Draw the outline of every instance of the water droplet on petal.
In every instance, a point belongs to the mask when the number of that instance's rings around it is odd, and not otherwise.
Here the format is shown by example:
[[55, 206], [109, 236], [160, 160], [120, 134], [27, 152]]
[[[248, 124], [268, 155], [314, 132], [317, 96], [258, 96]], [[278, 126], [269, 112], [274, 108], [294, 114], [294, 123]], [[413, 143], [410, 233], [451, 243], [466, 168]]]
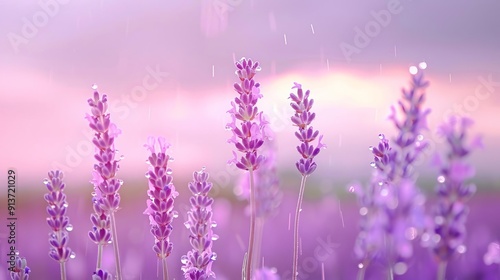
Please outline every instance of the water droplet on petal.
[[217, 234], [213, 234], [211, 238], [214, 242], [215, 241], [219, 239], [219, 236]]
[[383, 140], [384, 138], [385, 140], [385, 135], [384, 134], [380, 134], [378, 135], [379, 139]]
[[150, 161], [149, 160], [149, 159], [145, 161], [147, 163], [145, 164], [151, 165]]
[[423, 141], [424, 137], [422, 134], [420, 134], [417, 136], [417, 140], [419, 141]]
[[45, 185], [48, 185], [50, 181], [48, 179], [44, 179], [43, 182]]
[[190, 229], [191, 225], [191, 223], [187, 221], [187, 222], [184, 223], [185, 227], [188, 229]]
[[261, 71], [261, 67], [259, 66], [258, 65], [255, 69], [255, 71]]
[[373, 146], [369, 146], [369, 150], [372, 151], [373, 151], [374, 147]]
[[96, 192], [92, 192], [91, 195], [94, 197], [97, 195]]
[[213, 228], [217, 227], [217, 222], [213, 221], [212, 222], [211, 227]]
[[17, 250], [14, 251], [14, 252], [16, 256], [19, 256], [20, 254], [21, 253]]
[[108, 244], [111, 244], [112, 242], [112, 240], [110, 240], [109, 239]]
[[225, 126], [225, 130], [229, 131], [230, 130], [232, 129], [231, 126], [227, 125]]
[[446, 180], [446, 178], [442, 175], [441, 175], [437, 177], [437, 181], [440, 183], [444, 183]]
[[217, 259], [217, 255], [214, 251], [212, 254], [211, 260], [214, 261]]
[[171, 162], [173, 162], [175, 160], [174, 157], [169, 157], [168, 161]]
[[354, 186], [350, 186], [349, 188], [349, 192], [354, 193], [355, 189]]
[[185, 255], [184, 254], [181, 258], [181, 263], [183, 264], [187, 264], [188, 262], [188, 257]]
[[359, 269], [362, 269], [364, 267], [363, 263], [359, 263], [358, 266]]
[[124, 159], [126, 157], [124, 155], [120, 155], [119, 159], [120, 161]]
[[173, 211], [172, 214], [173, 217], [176, 218], [179, 216], [177, 211]]
[[71, 232], [73, 229], [73, 225], [69, 224], [68, 224], [65, 229], [69, 232]]
[[299, 212], [302, 212], [303, 209], [301, 209], [303, 208], [299, 209]]
[[166, 173], [169, 175], [171, 175], [173, 173], [172, 169], [168, 168], [170, 169], [167, 169]]
[[376, 168], [377, 168], [376, 165], [376, 163], [375, 162], [371, 162], [370, 165], [371, 167]]
[[124, 181], [123, 180], [119, 180], [119, 182], [120, 186], [124, 184]]
[[149, 171], [145, 173], [145, 177], [148, 178], [150, 178], [150, 174]]
[[361, 216], [364, 216], [368, 214], [368, 209], [365, 207], [361, 207], [363, 208], [360, 208], [359, 212]]
[[65, 203], [64, 202], [62, 206], [66, 208], [70, 205], [66, 202]]
[[98, 86], [98, 85], [94, 83], [91, 87], [93, 90], [97, 90]]
[[72, 259], [76, 258], [76, 254], [73, 252], [72, 251], [69, 257]]

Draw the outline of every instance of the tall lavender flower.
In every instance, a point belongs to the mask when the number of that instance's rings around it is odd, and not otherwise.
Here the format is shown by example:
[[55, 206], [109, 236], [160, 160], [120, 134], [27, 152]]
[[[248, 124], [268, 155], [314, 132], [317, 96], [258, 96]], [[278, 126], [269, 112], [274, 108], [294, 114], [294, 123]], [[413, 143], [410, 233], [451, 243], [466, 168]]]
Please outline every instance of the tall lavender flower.
[[118, 192], [124, 181], [115, 178], [119, 166], [118, 162], [115, 158], [117, 151], [114, 146], [114, 140], [122, 132], [110, 120], [110, 115], [107, 111], [107, 95], [100, 96], [97, 90], [97, 86], [93, 85], [94, 94], [92, 99], [88, 100], [92, 115], [86, 115], [89, 125], [95, 132], [93, 140], [96, 150], [94, 157], [98, 162], [94, 167], [92, 174], [94, 178], [90, 181], [94, 186], [93, 199], [92, 197], [94, 212], [90, 217], [94, 228], [89, 233], [90, 238], [98, 245], [98, 257], [96, 271], [101, 267], [102, 247], [112, 240], [116, 267], [116, 275], [118, 280], [122, 278], [115, 218], [114, 213], [119, 210], [120, 196]]
[[[295, 216], [294, 229], [294, 250], [292, 279], [296, 280], [298, 276], [298, 262], [299, 240], [299, 217], [302, 207], [302, 203], [306, 180], [307, 177], [314, 172], [317, 166], [314, 159], [319, 153], [321, 148], [327, 148], [321, 141], [324, 135], [319, 135], [319, 131], [314, 129], [311, 124], [315, 117], [315, 113], [310, 111], [314, 103], [314, 100], [309, 98], [310, 91], [303, 92], [301, 84], [296, 83], [292, 89], [297, 88], [297, 94], [291, 93], [289, 98], [293, 101], [290, 105], [295, 110], [295, 114], [291, 118], [292, 123], [299, 128], [295, 135], [300, 140], [301, 144], [297, 146], [297, 150], [302, 157], [296, 162], [296, 167], [302, 176]], [[318, 141], [316, 147], [312, 142], [318, 137]]]
[[147, 208], [144, 213], [149, 216], [151, 227], [151, 232], [155, 238], [155, 242], [153, 249], [159, 259], [162, 263], [163, 279], [168, 279], [168, 272], [166, 259], [171, 253], [173, 245], [170, 241], [170, 235], [173, 228], [172, 223], [173, 219], [179, 215], [173, 210], [174, 204], [174, 199], [178, 196], [173, 183], [172, 170], [168, 166], [168, 162], [174, 159], [166, 154], [166, 150], [170, 147], [165, 138], [160, 137], [157, 139], [160, 150], [156, 153], [155, 144], [155, 137], [149, 137], [146, 145], [144, 145], [151, 153], [146, 162], [150, 165], [149, 170], [146, 174], [149, 186], [147, 193], [150, 199], [147, 202]]
[[92, 280], [111, 280], [113, 279], [111, 274], [104, 270], [100, 269], [95, 272], [94, 272], [92, 276]]
[[187, 215], [188, 220], [184, 223], [190, 232], [190, 243], [193, 248], [186, 255], [182, 256], [181, 261], [183, 263], [182, 270], [186, 279], [195, 280], [205, 280], [216, 277], [211, 268], [213, 262], [218, 255], [212, 251], [212, 242], [218, 239], [217, 235], [213, 234], [212, 228], [216, 226], [216, 222], [212, 220], [212, 205], [214, 201], [208, 194], [212, 187], [212, 183], [208, 182], [209, 175], [204, 168], [200, 171], [193, 173], [193, 181], [187, 185], [192, 194], [190, 200], [191, 208]]
[[466, 249], [464, 244], [466, 232], [466, 227], [465, 225], [469, 209], [465, 202], [474, 194], [476, 189], [475, 185], [466, 183], [467, 180], [473, 177], [475, 172], [473, 167], [464, 161], [469, 154], [480, 145], [480, 141], [478, 137], [473, 141], [469, 142], [467, 131], [472, 124], [472, 120], [465, 118], [452, 117], [440, 127], [439, 132], [446, 138], [446, 142], [449, 147], [449, 151], [444, 159], [437, 157], [435, 163], [440, 166], [440, 174], [437, 179], [438, 183], [436, 190], [438, 198], [438, 203], [433, 215], [435, 215], [432, 236], [423, 236], [430, 241], [430, 245], [439, 262], [438, 276], [438, 280], [445, 279], [447, 264], [455, 252], [464, 253]]
[[52, 231], [49, 236], [49, 242], [52, 247], [49, 252], [49, 256], [56, 261], [60, 263], [61, 280], [66, 280], [66, 271], [65, 264], [70, 257], [74, 257], [72, 250], [68, 247], [69, 237], [68, 232], [72, 231], [73, 227], [69, 222], [69, 218], [66, 214], [67, 208], [68, 206], [64, 192], [65, 185], [63, 182], [63, 173], [58, 170], [48, 172], [49, 179], [45, 179], [44, 182], [49, 192], [44, 197], [48, 204], [47, 211], [49, 215], [47, 222]]
[[258, 153], [258, 149], [263, 145], [265, 138], [269, 138], [268, 129], [268, 125], [262, 112], [259, 111], [256, 105], [257, 101], [263, 96], [260, 93], [260, 84], [254, 81], [254, 76], [260, 69], [259, 63], [248, 59], [243, 58], [236, 64], [237, 69], [236, 72], [241, 83], [235, 83], [234, 88], [238, 95], [231, 104], [232, 108], [227, 112], [230, 114], [232, 121], [226, 125], [226, 129], [231, 130], [234, 134], [227, 142], [234, 144], [236, 149], [244, 155], [239, 160], [237, 153], [233, 151], [234, 158], [228, 161], [228, 163], [233, 163], [239, 168], [243, 170], [248, 170], [250, 174], [250, 202], [251, 208], [249, 241], [248, 252], [245, 258], [245, 268], [244, 279], [250, 280], [251, 276], [255, 234], [255, 226], [256, 222], [255, 213], [255, 195], [253, 177], [253, 172], [258, 169], [265, 157]]
[[15, 259], [15, 266], [11, 268], [9, 268], [10, 272], [10, 276], [11, 280], [27, 280], [29, 279], [29, 275], [31, 271], [29, 267], [27, 266], [27, 262], [25, 258], [21, 258], [18, 254], [16, 254]]

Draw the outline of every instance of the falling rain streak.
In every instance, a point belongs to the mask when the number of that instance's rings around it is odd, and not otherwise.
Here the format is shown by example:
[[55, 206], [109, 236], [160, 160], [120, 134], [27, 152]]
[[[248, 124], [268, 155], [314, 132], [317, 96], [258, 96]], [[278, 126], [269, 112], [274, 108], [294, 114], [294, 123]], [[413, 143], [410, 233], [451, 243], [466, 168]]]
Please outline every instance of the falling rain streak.
[[282, 35], [284, 36], [284, 42], [286, 46], [287, 44], [287, 39], [286, 34]]
[[395, 44], [394, 49], [394, 56], [397, 57], [397, 48]]
[[212, 65], [212, 77], [216, 76], [215, 75], [215, 67], [216, 66]]
[[329, 72], [330, 68], [329, 59], [326, 59], [327, 69]]
[[341, 208], [340, 199], [338, 204], [339, 206], [339, 213], [340, 215], [343, 228], [345, 228], [345, 225], [343, 213]]
[[315, 33], [313, 24], [310, 25], [311, 27], [312, 34], [316, 34]]

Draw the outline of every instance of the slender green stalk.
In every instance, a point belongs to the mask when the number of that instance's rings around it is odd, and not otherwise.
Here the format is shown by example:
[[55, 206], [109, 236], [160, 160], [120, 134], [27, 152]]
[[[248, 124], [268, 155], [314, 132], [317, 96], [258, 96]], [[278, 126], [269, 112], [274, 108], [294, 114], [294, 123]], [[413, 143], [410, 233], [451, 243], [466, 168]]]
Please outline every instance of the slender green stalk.
[[118, 280], [122, 280], [121, 269], [120, 258], [119, 251], [117, 234], [115, 217], [114, 216], [114, 212], [111, 212], [110, 218], [111, 222], [111, 225], [113, 245], [115, 259], [116, 271], [116, 279]]
[[98, 244], [97, 260], [96, 269], [95, 271], [97, 271], [101, 268], [102, 258], [102, 254], [103, 246], [102, 244]]
[[263, 236], [264, 220], [265, 219], [261, 217], [256, 219], [255, 237], [255, 241], [254, 248], [255, 248], [253, 264], [253, 269], [254, 271], [260, 267], [261, 257], [262, 240]]
[[437, 280], [445, 280], [446, 277], [447, 261], [440, 261], [438, 266], [437, 275]]
[[167, 280], [169, 279], [168, 275], [168, 271], [167, 266], [166, 257], [164, 258], [162, 258], [162, 264], [163, 276], [163, 280]]
[[298, 274], [298, 268], [299, 234], [299, 218], [302, 207], [302, 203], [304, 192], [306, 180], [307, 177], [303, 175], [302, 177], [297, 204], [295, 216], [294, 229], [294, 249], [292, 277], [293, 280], [297, 280]]
[[250, 216], [250, 232], [249, 236], [248, 255], [246, 266], [245, 277], [246, 280], [251, 280], [252, 265], [253, 257], [253, 253], [255, 237], [255, 227], [256, 221], [255, 192], [254, 185], [253, 170], [249, 168], [250, 182], [250, 207], [251, 211]]
[[60, 268], [61, 276], [61, 280], [66, 280], [66, 275], [65, 262], [60, 262]]

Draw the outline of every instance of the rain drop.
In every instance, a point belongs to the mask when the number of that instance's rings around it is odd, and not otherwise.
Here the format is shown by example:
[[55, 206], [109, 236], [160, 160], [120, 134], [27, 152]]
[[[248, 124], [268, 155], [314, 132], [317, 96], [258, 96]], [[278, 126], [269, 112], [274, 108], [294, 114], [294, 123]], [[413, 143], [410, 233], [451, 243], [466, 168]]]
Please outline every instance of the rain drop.
[[444, 176], [442, 175], [441, 175], [437, 177], [437, 181], [440, 183], [444, 183], [446, 180]]
[[94, 197], [97, 195], [96, 192], [92, 192], [91, 194], [93, 198]]
[[149, 171], [145, 173], [145, 177], [148, 178], [150, 178], [150, 174]]
[[76, 254], [73, 252], [72, 251], [69, 257], [72, 259], [76, 258]]
[[225, 130], [229, 131], [230, 130], [232, 129], [231, 126], [227, 125], [225, 126]]
[[349, 188], [349, 192], [354, 193], [355, 189], [354, 186], [350, 186]]
[[422, 134], [420, 134], [417, 136], [417, 140], [419, 141], [423, 141], [424, 137]]
[[303, 208], [299, 209], [299, 212], [302, 212], [303, 209], [301, 209]]
[[166, 173], [169, 175], [171, 175], [173, 173], [172, 169], [168, 168], [170, 169], [167, 169]]
[[120, 186], [124, 184], [124, 181], [123, 180], [119, 180], [119, 182]]
[[377, 168], [376, 165], [376, 163], [375, 162], [371, 162], [370, 165], [371, 167], [376, 168]]
[[176, 218], [179, 216], [177, 211], [173, 211], [172, 214], [173, 217]]
[[212, 229], [213, 228], [217, 227], [217, 222], [213, 221], [211, 224]]
[[145, 164], [151, 165], [150, 161], [149, 160], [149, 159], [145, 161], [147, 163]]
[[187, 221], [187, 222], [184, 223], [185, 227], [188, 229], [192, 228], [191, 227], [191, 223]]
[[379, 181], [378, 184], [380, 186], [384, 185], [383, 184], [383, 181]]
[[126, 157], [124, 155], [120, 155], [119, 159], [120, 161], [124, 159]]
[[181, 263], [183, 264], [187, 264], [188, 262], [188, 257], [185, 255], [184, 254], [181, 258]]
[[409, 70], [410, 74], [414, 75], [417, 74], [418, 70], [419, 69], [415, 66], [411, 66], [410, 68], [409, 66]]
[[214, 251], [212, 254], [211, 260], [214, 261], [217, 259], [217, 255]]
[[98, 86], [98, 85], [94, 83], [91, 87], [93, 90], [97, 90]]
[[359, 263], [358, 266], [359, 269], [362, 269], [364, 267], [363, 263]]
[[255, 71], [261, 71], [262, 70], [260, 66], [257, 66], [255, 69]]
[[173, 162], [175, 159], [173, 157], [169, 157], [168, 161], [171, 162]]
[[46, 186], [47, 185], [49, 184], [49, 180], [48, 179], [44, 179], [43, 182]]
[[378, 138], [382, 140], [385, 139], [385, 135], [384, 134], [380, 134], [379, 133]]
[[373, 151], [374, 147], [373, 146], [369, 146], [369, 150], [372, 151]]
[[66, 208], [69, 206], [67, 202], [65, 202], [65, 204], [64, 202], [62, 206]]
[[423, 70], [427, 68], [427, 63], [425, 62], [420, 62], [418, 66], [419, 66], [419, 68]]
[[65, 231], [71, 232], [73, 229], [73, 225], [69, 224], [68, 224], [65, 229], [67, 230]]
[[14, 251], [14, 252], [16, 256], [19, 256], [20, 254], [21, 253], [17, 250]]
[[219, 239], [219, 236], [215, 234], [213, 234], [211, 238], [214, 242], [215, 241]]

